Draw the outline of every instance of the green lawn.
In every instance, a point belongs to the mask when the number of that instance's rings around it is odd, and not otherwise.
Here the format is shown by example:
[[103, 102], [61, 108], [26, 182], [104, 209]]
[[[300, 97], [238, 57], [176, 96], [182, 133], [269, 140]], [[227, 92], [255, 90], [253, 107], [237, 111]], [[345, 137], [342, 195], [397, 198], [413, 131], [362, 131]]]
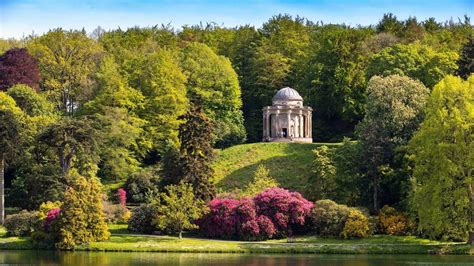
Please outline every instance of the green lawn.
[[[304, 237], [296, 237], [292, 243], [287, 243], [286, 239], [255, 242], [215, 240], [186, 236], [181, 240], [176, 237], [170, 236], [141, 235], [131, 234], [126, 230], [126, 225], [108, 225], [112, 234], [109, 240], [90, 244], [77, 247], [77, 250], [92, 251], [156, 252], [166, 252], [243, 253], [293, 253], [356, 254], [470, 254], [474, 254], [474, 246], [458, 243], [433, 241], [409, 236], [405, 237], [397, 236], [372, 236], [368, 238], [357, 240], [345, 240], [332, 238]], [[6, 237], [3, 228], [0, 232], [0, 249], [36, 249], [28, 237]]]
[[214, 163], [214, 167], [216, 176], [215, 180], [218, 188], [224, 190], [228, 190], [245, 187], [253, 178], [253, 174], [259, 164], [262, 164], [269, 169], [270, 175], [278, 181], [282, 187], [303, 192], [306, 181], [311, 174], [311, 169], [313, 157], [312, 150], [319, 146], [323, 145], [334, 146], [341, 143], [313, 143], [309, 144], [291, 143], [254, 143], [238, 145], [222, 150], [218, 150], [217, 157]]

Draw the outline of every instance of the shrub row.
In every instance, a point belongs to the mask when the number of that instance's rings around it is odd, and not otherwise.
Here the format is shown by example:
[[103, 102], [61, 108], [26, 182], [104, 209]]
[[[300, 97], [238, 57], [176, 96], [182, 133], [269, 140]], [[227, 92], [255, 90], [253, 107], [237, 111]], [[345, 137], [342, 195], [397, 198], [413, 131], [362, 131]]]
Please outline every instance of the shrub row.
[[306, 219], [309, 217], [313, 204], [302, 197], [300, 193], [290, 191], [280, 188], [270, 188], [258, 194], [252, 198], [233, 199], [231, 198], [215, 199], [209, 202], [208, 205], [210, 212], [197, 221], [201, 233], [210, 238], [238, 239], [245, 240], [262, 240], [287, 236], [291, 236], [292, 232], [305, 224]]

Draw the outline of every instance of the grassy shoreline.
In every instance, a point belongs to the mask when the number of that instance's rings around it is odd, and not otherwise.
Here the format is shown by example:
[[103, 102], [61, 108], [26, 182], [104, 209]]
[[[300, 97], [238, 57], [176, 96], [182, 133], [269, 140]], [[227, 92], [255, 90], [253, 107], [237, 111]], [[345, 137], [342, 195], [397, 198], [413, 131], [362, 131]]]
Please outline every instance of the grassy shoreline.
[[[197, 253], [253, 253], [260, 254], [264, 253], [273, 254], [429, 254], [462, 255], [474, 255], [474, 246], [460, 243], [434, 241], [408, 236], [372, 236], [365, 239], [353, 240], [346, 240], [330, 238], [307, 237], [296, 237], [292, 243], [287, 243], [286, 239], [257, 242], [232, 241], [186, 237], [180, 240], [176, 237], [149, 235], [137, 235], [127, 233], [124, 225], [111, 225], [112, 236], [107, 241], [91, 243], [87, 245], [77, 246], [76, 251], [113, 252], [152, 252]], [[0, 250], [34, 250], [39, 248], [35, 246], [29, 237], [6, 237], [4, 232], [1, 232], [0, 241]]]

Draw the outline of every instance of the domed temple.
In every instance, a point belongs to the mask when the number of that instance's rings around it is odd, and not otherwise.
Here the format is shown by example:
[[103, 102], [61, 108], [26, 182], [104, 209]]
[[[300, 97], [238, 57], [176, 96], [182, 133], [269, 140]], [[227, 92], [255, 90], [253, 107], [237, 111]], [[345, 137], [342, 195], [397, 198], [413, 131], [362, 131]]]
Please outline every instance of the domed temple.
[[312, 142], [312, 108], [307, 106], [303, 106], [303, 99], [296, 90], [286, 87], [279, 90], [272, 99], [272, 106], [263, 107], [263, 141], [272, 142]]

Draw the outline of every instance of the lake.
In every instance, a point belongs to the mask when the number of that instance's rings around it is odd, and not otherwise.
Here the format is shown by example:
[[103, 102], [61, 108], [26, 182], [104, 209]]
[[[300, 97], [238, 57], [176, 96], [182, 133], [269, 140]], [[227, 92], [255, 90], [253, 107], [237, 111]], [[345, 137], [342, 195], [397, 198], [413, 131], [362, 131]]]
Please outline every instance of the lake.
[[393, 265], [474, 265], [474, 256], [457, 256], [451, 255], [447, 256], [429, 255], [286, 255], [242, 254], [212, 254], [180, 253], [142, 253], [138, 252], [134, 253], [118, 252], [65, 252], [43, 251], [0, 251], [0, 265], [24, 264], [59, 265], [94, 265], [98, 266], [113, 265], [206, 265], [242, 265], [265, 266], [282, 265], [280, 266], [326, 265], [346, 265], [357, 266], [380, 265], [388, 266]]

